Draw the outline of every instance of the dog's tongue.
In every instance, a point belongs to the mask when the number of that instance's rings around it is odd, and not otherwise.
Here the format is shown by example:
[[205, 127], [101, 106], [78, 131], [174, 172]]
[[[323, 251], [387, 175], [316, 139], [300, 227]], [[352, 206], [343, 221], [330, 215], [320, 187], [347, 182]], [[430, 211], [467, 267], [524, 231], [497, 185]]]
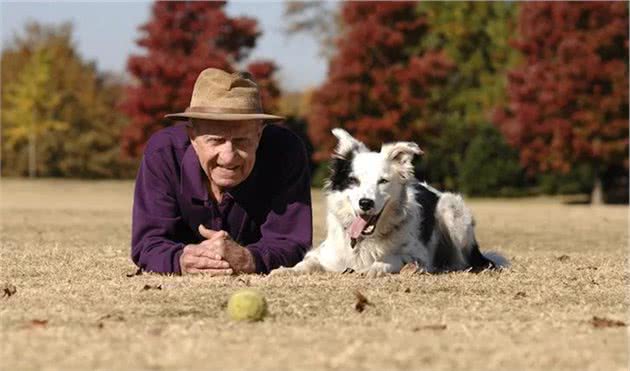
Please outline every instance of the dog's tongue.
[[349, 228], [349, 234], [351, 238], [357, 239], [361, 234], [368, 222], [368, 221], [359, 216], [357, 216], [352, 223]]

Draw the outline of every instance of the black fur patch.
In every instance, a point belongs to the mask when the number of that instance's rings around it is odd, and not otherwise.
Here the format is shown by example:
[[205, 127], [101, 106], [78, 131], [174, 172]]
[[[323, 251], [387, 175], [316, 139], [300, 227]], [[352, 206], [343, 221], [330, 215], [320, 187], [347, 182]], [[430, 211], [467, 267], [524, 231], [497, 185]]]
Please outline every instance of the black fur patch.
[[439, 198], [436, 194], [420, 184], [418, 184], [416, 188], [416, 200], [422, 207], [422, 217], [420, 225], [422, 242], [428, 244], [435, 227], [435, 211]]
[[329, 185], [326, 187], [334, 191], [341, 191], [347, 189], [353, 184], [350, 175], [352, 171], [352, 163], [355, 153], [354, 151], [350, 151], [340, 156], [336, 156], [331, 160], [330, 167]]

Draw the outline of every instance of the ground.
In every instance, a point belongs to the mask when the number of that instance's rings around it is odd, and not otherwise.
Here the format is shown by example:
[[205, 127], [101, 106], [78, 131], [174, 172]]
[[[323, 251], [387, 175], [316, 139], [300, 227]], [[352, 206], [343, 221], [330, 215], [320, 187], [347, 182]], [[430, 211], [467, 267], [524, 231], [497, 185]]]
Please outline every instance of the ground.
[[[628, 328], [614, 322], [593, 321], [593, 316], [628, 323], [627, 274], [628, 208], [624, 206], [569, 205], [553, 198], [498, 200], [468, 200], [476, 217], [478, 238], [483, 249], [503, 252], [513, 263], [507, 271], [432, 275], [393, 275], [372, 280], [355, 274], [282, 277], [245, 276], [224, 278], [143, 275], [127, 277], [136, 270], [129, 258], [130, 214], [133, 184], [129, 182], [33, 181], [2, 179], [1, 186], [0, 311], [0, 369], [264, 369], [436, 369], [620, 370], [628, 368]], [[236, 323], [229, 320], [224, 308], [230, 293], [247, 285], [264, 291], [271, 314], [260, 323]], [[314, 191], [315, 242], [324, 235], [322, 193]], [[370, 302], [361, 313], [356, 310], [356, 289]]]

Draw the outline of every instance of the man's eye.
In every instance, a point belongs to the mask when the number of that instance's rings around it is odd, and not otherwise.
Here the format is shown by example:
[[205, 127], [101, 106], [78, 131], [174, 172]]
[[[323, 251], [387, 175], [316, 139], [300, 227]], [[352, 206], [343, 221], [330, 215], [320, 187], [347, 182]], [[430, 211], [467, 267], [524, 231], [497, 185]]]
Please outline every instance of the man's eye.
[[244, 147], [251, 145], [252, 141], [248, 138], [237, 138], [239, 139], [235, 139], [234, 141], [237, 146]]
[[213, 144], [217, 144], [222, 143], [222, 139], [221, 138], [211, 137], [206, 137], [205, 140], [206, 143]]
[[360, 184], [359, 180], [355, 177], [349, 177], [348, 180], [349, 184], [352, 185], [358, 185]]
[[380, 185], [389, 183], [389, 180], [384, 178], [380, 178], [378, 181], [379, 186]]

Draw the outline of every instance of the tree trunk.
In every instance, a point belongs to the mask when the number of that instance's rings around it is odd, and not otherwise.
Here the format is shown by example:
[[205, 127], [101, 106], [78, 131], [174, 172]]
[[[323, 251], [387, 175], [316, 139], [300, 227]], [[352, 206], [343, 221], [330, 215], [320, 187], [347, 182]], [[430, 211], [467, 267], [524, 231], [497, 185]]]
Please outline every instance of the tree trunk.
[[595, 180], [594, 186], [591, 195], [591, 205], [600, 205], [604, 204], [603, 189], [602, 183], [601, 176], [598, 175]]
[[32, 178], [36, 177], [36, 138], [35, 133], [33, 129], [32, 128], [29, 134], [29, 177]]

